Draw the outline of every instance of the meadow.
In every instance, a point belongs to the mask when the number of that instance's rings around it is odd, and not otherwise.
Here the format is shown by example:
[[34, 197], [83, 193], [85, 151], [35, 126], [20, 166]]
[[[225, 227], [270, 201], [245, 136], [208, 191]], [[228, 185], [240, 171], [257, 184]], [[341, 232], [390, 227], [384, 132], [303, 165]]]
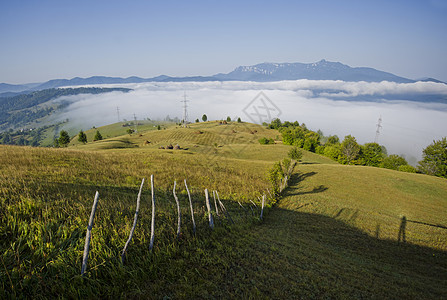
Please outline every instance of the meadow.
[[[8, 146], [0, 146], [0, 200], [1, 298], [46, 298], [53, 297], [76, 298], [292, 298], [442, 298], [447, 292], [447, 229], [443, 228], [447, 219], [447, 180], [439, 178], [367, 167], [343, 166], [316, 154], [305, 152], [278, 204], [268, 210], [264, 220], [259, 221], [259, 199], [270, 187], [266, 174], [273, 164], [287, 156], [290, 147], [280, 143], [277, 131], [246, 123], [223, 125], [213, 121], [182, 128], [173, 125], [161, 130], [151, 127], [129, 136], [120, 125], [110, 129], [109, 138], [84, 145], [74, 139], [68, 148], [54, 149]], [[155, 247], [149, 252], [150, 224], [150, 186], [144, 185], [138, 224], [123, 265], [120, 254], [131, 228], [139, 185], [143, 177], [148, 181], [151, 174], [155, 176], [156, 212]], [[235, 221], [234, 225], [221, 214], [216, 216], [216, 229], [209, 230], [203, 190], [216, 190]], [[86, 276], [79, 276], [86, 229], [95, 191], [100, 194]], [[183, 224], [180, 239], [176, 239], [176, 209], [172, 191], [174, 179], [182, 208]], [[193, 236], [187, 197], [183, 182], [185, 178], [191, 191], [198, 233]], [[275, 145], [261, 145], [256, 141], [263, 137], [278, 139]], [[248, 209], [250, 200], [256, 202], [255, 215]], [[180, 145], [180, 150], [158, 148], [170, 145]], [[405, 215], [404, 223], [405, 241], [402, 240], [402, 219]], [[93, 136], [96, 128], [86, 132]], [[107, 128], [97, 128], [103, 133]], [[239, 207], [238, 200], [246, 210]]]

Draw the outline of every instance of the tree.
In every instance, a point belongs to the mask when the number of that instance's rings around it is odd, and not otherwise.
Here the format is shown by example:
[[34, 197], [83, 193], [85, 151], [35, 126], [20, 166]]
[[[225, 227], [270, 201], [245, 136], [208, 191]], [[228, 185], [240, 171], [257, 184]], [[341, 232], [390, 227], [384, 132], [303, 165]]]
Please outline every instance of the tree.
[[199, 123], [200, 122], [198, 118], [194, 121], [197, 123]]
[[355, 137], [348, 135], [347, 137], [346, 135], [341, 145], [341, 162], [349, 164], [353, 163], [355, 159], [357, 159], [358, 156], [360, 151], [360, 147], [358, 143], [356, 141]]
[[333, 145], [325, 146], [323, 154], [328, 157], [332, 159], [337, 161], [341, 155], [341, 148], [340, 144], [335, 144]]
[[338, 144], [340, 143], [339, 138], [337, 135], [332, 135], [334, 136], [329, 136], [327, 141], [326, 144], [327, 145], [333, 145]]
[[60, 132], [60, 136], [58, 142], [58, 143], [60, 147], [67, 147], [70, 142], [70, 138], [67, 131], [63, 130]]
[[207, 117], [206, 114], [203, 114], [202, 119], [203, 122], [206, 122], [207, 121]]
[[231, 117], [229, 116], [227, 116], [226, 120], [227, 122], [231, 122]]
[[94, 141], [98, 141], [103, 139], [103, 138], [100, 132], [99, 131], [98, 129], [94, 137]]
[[157, 130], [161, 130], [161, 126], [159, 124], [157, 127]]
[[363, 161], [364, 165], [378, 167], [381, 163], [383, 160], [384, 156], [382, 152], [382, 148], [379, 144], [375, 143], [368, 143], [363, 146], [362, 145], [361, 158]]
[[401, 156], [393, 154], [384, 158], [380, 166], [380, 167], [394, 170], [398, 170], [400, 166], [403, 166], [408, 165], [407, 161]]
[[301, 160], [302, 156], [302, 150], [295, 146], [291, 148], [288, 153], [288, 157], [294, 160], [299, 161]]
[[435, 141], [423, 150], [423, 159], [420, 163], [419, 170], [426, 174], [432, 175], [440, 177], [447, 178], [447, 138], [445, 137], [440, 140]]
[[240, 117], [238, 117], [237, 122], [240, 123], [242, 122]]
[[85, 133], [81, 130], [78, 135], [78, 141], [85, 144], [87, 143], [87, 137]]
[[274, 118], [276, 119], [272, 120], [269, 126], [270, 129], [279, 129], [282, 125], [281, 120], [278, 118]]
[[130, 135], [133, 135], [131, 134], [135, 131], [133, 129], [129, 128], [125, 131]]
[[6, 145], [10, 144], [11, 142], [11, 138], [9, 133], [5, 133], [3, 136], [2, 143]]

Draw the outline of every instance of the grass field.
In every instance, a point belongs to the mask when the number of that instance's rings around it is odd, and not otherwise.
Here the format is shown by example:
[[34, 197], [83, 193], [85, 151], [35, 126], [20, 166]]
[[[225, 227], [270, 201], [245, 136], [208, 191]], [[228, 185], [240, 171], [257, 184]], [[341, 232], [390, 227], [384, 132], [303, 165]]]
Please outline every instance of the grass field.
[[[150, 126], [136, 134], [120, 136], [121, 124], [99, 129], [108, 139], [83, 145], [75, 142], [68, 149], [50, 149], [6, 146], [0, 147], [0, 245], [1, 253], [0, 276], [0, 298], [96, 297], [107, 298], [277, 298], [443, 298], [447, 293], [447, 226], [447, 180], [439, 178], [375, 168], [340, 165], [322, 156], [306, 152], [281, 200], [261, 222], [248, 211], [249, 199], [259, 204], [259, 197], [270, 187], [265, 175], [273, 163], [286, 157], [289, 147], [281, 144], [261, 145], [256, 141], [262, 137], [277, 138], [278, 133], [253, 124], [239, 123], [220, 125], [216, 122], [206, 122], [183, 128], [173, 126], [160, 130]], [[120, 264], [120, 253], [129, 233], [134, 214], [136, 197], [141, 179], [151, 175], [155, 176], [157, 207], [155, 248], [151, 253], [148, 248], [150, 233], [150, 190], [147, 184], [144, 188], [139, 222], [124, 265]], [[216, 219], [216, 229], [211, 232], [208, 228], [203, 189], [217, 190], [236, 222], [233, 226], [222, 215]], [[86, 228], [95, 190], [101, 193], [94, 227], [87, 273], [84, 277], [79, 276]], [[177, 181], [184, 223], [180, 240], [176, 240], [176, 213], [172, 190], [173, 180]], [[186, 178], [192, 191], [198, 234], [193, 237], [186, 193], [181, 181]], [[158, 149], [170, 145], [179, 144], [182, 150]], [[247, 208], [247, 212], [240, 208], [237, 200]]]

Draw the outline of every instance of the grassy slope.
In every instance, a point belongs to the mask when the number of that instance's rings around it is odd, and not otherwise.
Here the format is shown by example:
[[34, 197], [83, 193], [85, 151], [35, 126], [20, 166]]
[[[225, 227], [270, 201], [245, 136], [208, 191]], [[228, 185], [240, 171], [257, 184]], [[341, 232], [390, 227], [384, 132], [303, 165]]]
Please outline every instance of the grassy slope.
[[[243, 201], [254, 199], [268, 186], [264, 179], [265, 173], [274, 161], [284, 158], [289, 148], [283, 145], [258, 145], [259, 137], [275, 137], [277, 133], [251, 124], [236, 124], [221, 126], [213, 121], [185, 128], [146, 132], [139, 135], [117, 137], [104, 141], [74, 146], [72, 150], [37, 149], [13, 147], [0, 147], [1, 157], [9, 159], [1, 164], [1, 202], [5, 209], [2, 218], [16, 224], [15, 230], [3, 223], [1, 246], [4, 268], [0, 272], [4, 289], [34, 294], [81, 296], [80, 292], [92, 295], [190, 298], [229, 297], [279, 298], [302, 297], [347, 297], [440, 298], [447, 292], [445, 286], [447, 270], [447, 230], [410, 221], [444, 225], [447, 218], [446, 199], [447, 183], [444, 179], [364, 167], [341, 166], [323, 157], [306, 152], [289, 189], [277, 208], [271, 211], [260, 226], [240, 219], [238, 227], [227, 227], [226, 222], [218, 219], [219, 225], [213, 234], [207, 237], [202, 188], [218, 189], [229, 206], [233, 198]], [[149, 231], [149, 206], [143, 206], [139, 225], [127, 264], [123, 268], [118, 265], [119, 252], [127, 237], [139, 179], [156, 173], [157, 193], [162, 210], [157, 213], [158, 228], [155, 251], [150, 255], [147, 250]], [[175, 210], [169, 193], [173, 179], [180, 181], [186, 177], [193, 188], [200, 229], [198, 237], [191, 237], [189, 223], [180, 243], [175, 243]], [[85, 228], [93, 195], [98, 187], [102, 193], [100, 210], [96, 218], [92, 253], [87, 281], [78, 277]], [[407, 216], [406, 244], [396, 242], [402, 216]], [[157, 148], [175, 143], [189, 150], [162, 150]], [[185, 194], [179, 189], [184, 215], [188, 217]], [[236, 207], [232, 207], [236, 220], [243, 217]], [[125, 149], [109, 149], [113, 146], [126, 145]], [[146, 188], [142, 196], [147, 198], [150, 191]], [[40, 237], [34, 241], [27, 241], [36, 235]], [[52, 287], [41, 285], [47, 281]], [[81, 288], [75, 288], [74, 283], [80, 284]]]

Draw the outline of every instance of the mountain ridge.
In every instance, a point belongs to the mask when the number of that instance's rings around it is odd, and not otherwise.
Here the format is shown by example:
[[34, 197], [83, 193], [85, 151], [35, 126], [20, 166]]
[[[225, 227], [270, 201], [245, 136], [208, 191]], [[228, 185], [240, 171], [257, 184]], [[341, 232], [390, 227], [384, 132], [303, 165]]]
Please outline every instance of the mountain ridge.
[[[0, 96], [12, 96], [27, 92], [59, 87], [98, 84], [142, 83], [145, 82], [169, 82], [206, 81], [254, 81], [263, 82], [287, 80], [298, 80], [302, 79], [317, 80], [332, 80], [377, 82], [388, 81], [402, 83], [410, 83], [418, 81], [395, 75], [391, 73], [382, 71], [368, 67], [351, 67], [339, 62], [331, 62], [323, 59], [314, 63], [278, 63], [266, 62], [254, 65], [246, 66], [239, 66], [229, 73], [220, 73], [209, 76], [196, 76], [176, 77], [164, 75], [148, 78], [144, 78], [136, 76], [126, 77], [93, 76], [85, 78], [77, 77], [70, 79], [53, 79], [43, 83], [21, 84], [13, 85], [15, 84], [0, 83]], [[432, 78], [425, 78], [421, 81], [430, 81], [447, 84], [439, 80]]]

